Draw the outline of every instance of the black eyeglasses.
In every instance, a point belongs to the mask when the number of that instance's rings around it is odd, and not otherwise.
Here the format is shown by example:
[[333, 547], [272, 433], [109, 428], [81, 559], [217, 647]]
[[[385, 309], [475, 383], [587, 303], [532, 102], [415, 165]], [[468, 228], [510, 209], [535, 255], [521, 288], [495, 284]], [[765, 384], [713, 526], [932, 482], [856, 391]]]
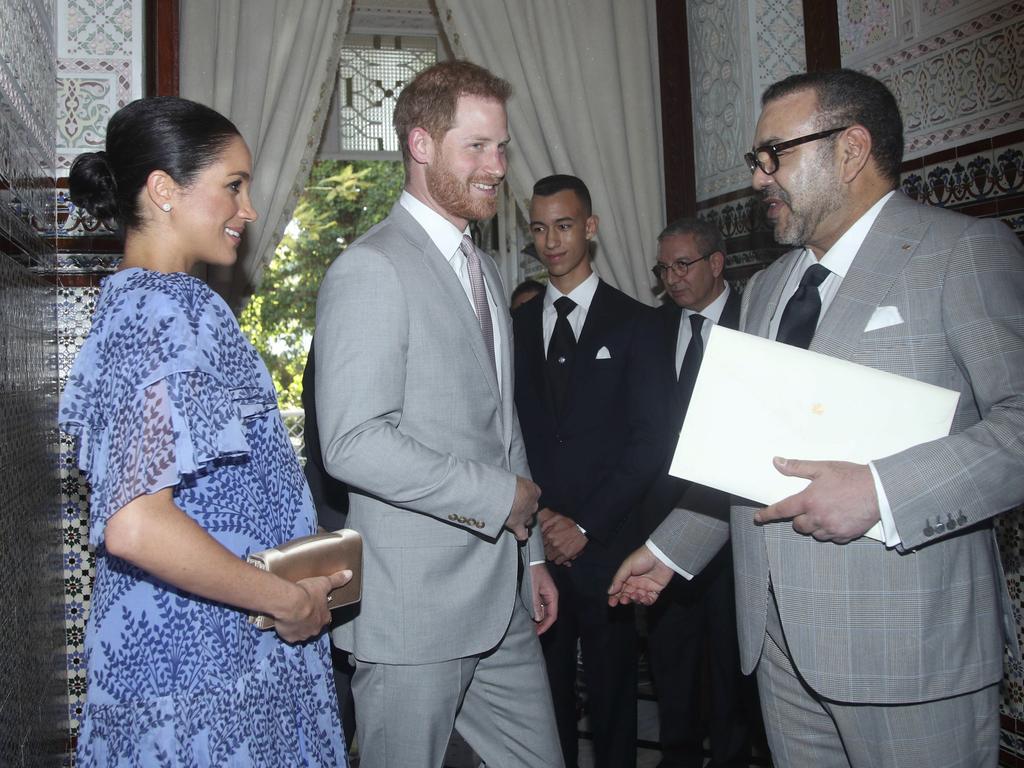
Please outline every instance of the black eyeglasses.
[[670, 268], [675, 277], [682, 278], [687, 274], [689, 266], [709, 258], [714, 252], [689, 261], [683, 260], [677, 260], [667, 265], [662, 263], [658, 263], [651, 268], [651, 271], [656, 278], [663, 282], [666, 274]]
[[779, 164], [778, 153], [796, 146], [828, 137], [847, 129], [850, 126], [842, 126], [774, 144], [764, 145], [754, 148], [752, 152], [746, 153], [744, 158], [752, 175], [759, 168], [767, 175], [772, 175], [778, 170]]

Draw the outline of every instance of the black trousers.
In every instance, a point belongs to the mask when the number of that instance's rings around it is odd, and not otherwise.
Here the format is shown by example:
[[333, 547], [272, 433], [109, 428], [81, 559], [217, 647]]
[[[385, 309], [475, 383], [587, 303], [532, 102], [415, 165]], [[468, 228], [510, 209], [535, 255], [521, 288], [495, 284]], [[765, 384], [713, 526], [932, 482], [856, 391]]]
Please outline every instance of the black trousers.
[[[648, 609], [648, 657], [658, 701], [661, 746], [663, 758], [659, 768], [699, 768], [703, 765], [702, 742], [705, 734], [710, 737], [712, 764], [716, 768], [735, 768], [748, 766], [751, 707], [757, 707], [753, 680], [741, 675], [738, 648], [731, 546], [727, 545], [692, 582], [675, 576], [656, 603]], [[701, 707], [701, 690], [706, 659], [709, 709], [706, 732], [702, 726]]]
[[548, 564], [559, 592], [559, 619], [541, 638], [552, 692], [557, 723], [566, 768], [576, 768], [578, 755], [576, 699], [577, 638], [581, 647], [589, 726], [593, 739], [596, 768], [619, 768], [636, 765], [637, 706], [636, 701], [638, 640], [632, 606], [609, 608], [607, 601], [607, 590], [615, 570], [615, 565], [587, 561], [585, 553], [569, 567]]

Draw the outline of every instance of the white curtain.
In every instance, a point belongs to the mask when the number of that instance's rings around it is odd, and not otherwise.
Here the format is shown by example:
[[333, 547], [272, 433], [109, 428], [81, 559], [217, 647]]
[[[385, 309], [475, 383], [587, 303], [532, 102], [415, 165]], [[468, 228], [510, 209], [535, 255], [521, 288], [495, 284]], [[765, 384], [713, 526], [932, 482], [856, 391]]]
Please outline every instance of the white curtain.
[[261, 218], [247, 228], [238, 263], [232, 268], [210, 268], [206, 279], [237, 309], [259, 283], [262, 270], [269, 263], [303, 189], [319, 142], [336, 74], [341, 44], [351, 10], [351, 0], [180, 0], [180, 95], [208, 105], [229, 117], [236, 124], [252, 150], [254, 169], [253, 198]]
[[511, 82], [515, 91], [508, 108], [511, 134], [509, 184], [524, 210], [534, 181], [552, 173], [570, 173], [581, 177], [591, 190], [595, 213], [601, 218], [594, 268], [610, 283], [646, 303], [654, 304], [654, 280], [649, 271], [656, 259], [656, 238], [664, 224], [664, 190], [655, 9], [654, 0], [437, 0], [439, 15], [455, 55], [478, 63]]

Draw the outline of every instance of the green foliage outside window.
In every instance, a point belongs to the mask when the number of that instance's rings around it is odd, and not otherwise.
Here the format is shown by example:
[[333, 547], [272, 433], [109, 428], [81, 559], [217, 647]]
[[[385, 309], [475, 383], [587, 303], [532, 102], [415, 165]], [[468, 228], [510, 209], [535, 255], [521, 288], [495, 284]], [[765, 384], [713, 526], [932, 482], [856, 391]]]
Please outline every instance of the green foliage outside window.
[[266, 362], [277, 390], [282, 408], [301, 407], [301, 379], [310, 342], [314, 330], [317, 291], [328, 266], [352, 241], [386, 216], [399, 195], [404, 181], [402, 162], [380, 161], [347, 162], [326, 160], [315, 165], [308, 185], [271, 263], [264, 272], [260, 286], [242, 312], [239, 320], [241, 327]]

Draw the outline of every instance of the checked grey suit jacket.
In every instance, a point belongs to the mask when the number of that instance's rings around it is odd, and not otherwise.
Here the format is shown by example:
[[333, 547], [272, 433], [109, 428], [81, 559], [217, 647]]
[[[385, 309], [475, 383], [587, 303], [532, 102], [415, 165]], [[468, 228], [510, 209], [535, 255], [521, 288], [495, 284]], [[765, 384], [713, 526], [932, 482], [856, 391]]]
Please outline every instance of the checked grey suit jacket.
[[[394, 664], [425, 664], [479, 654], [497, 646], [507, 628], [517, 596], [517, 575], [523, 567], [522, 598], [532, 611], [528, 556], [543, 562], [543, 548], [535, 528], [529, 547], [522, 547], [504, 526], [515, 494], [515, 474], [530, 476], [514, 406], [510, 318], [501, 299], [495, 319], [501, 333], [501, 390], [487, 354], [476, 315], [456, 275], [419, 223], [398, 203], [387, 218], [349, 246], [330, 266], [319, 294], [315, 340], [317, 411], [325, 470], [350, 486], [348, 526], [361, 532], [364, 540], [363, 594], [358, 616], [334, 631], [334, 642], [365, 661]], [[482, 254], [483, 273], [495, 297], [505, 296], [494, 261]]]
[[[796, 534], [788, 521], [758, 527], [751, 522], [755, 507], [734, 498], [731, 513], [741, 657], [747, 674], [757, 665], [764, 639], [770, 574], [791, 655], [799, 672], [819, 695], [842, 702], [883, 704], [925, 701], [975, 690], [1001, 679], [1004, 641], [1016, 650], [1015, 632], [991, 518], [1024, 501], [1024, 248], [1003, 224], [920, 205], [897, 192], [883, 207], [818, 327], [810, 348], [815, 351], [952, 389], [961, 393], [950, 436], [874, 461], [904, 544], [896, 550], [863, 538], [842, 546]], [[672, 560], [692, 574], [700, 570], [727, 533], [726, 522], [676, 509], [651, 538]], [[764, 337], [799, 251], [791, 251], [749, 282], [744, 295], [741, 329]], [[904, 323], [865, 332], [871, 314], [880, 306], [897, 306]]]

